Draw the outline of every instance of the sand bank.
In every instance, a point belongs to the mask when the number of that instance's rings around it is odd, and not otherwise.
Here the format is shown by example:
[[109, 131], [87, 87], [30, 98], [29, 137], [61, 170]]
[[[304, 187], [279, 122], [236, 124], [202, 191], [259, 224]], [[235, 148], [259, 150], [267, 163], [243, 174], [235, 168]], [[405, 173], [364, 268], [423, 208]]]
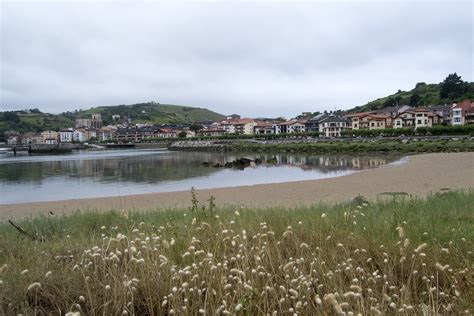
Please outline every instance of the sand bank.
[[[447, 189], [457, 189], [474, 188], [474, 153], [436, 153], [411, 156], [409, 162], [405, 164], [372, 169], [337, 178], [292, 182], [200, 190], [196, 191], [199, 201], [206, 201], [211, 195], [215, 197], [217, 205], [293, 206], [300, 204], [305, 205], [320, 202], [338, 202], [345, 201], [360, 194], [370, 199], [385, 196], [387, 192], [401, 192], [421, 196]], [[53, 214], [67, 213], [77, 210], [85, 211], [116, 210], [150, 210], [173, 207], [186, 206], [190, 204], [190, 192], [185, 190], [179, 192], [133, 195], [116, 197], [92, 198], [4, 205], [0, 205], [0, 220], [39, 214]]]

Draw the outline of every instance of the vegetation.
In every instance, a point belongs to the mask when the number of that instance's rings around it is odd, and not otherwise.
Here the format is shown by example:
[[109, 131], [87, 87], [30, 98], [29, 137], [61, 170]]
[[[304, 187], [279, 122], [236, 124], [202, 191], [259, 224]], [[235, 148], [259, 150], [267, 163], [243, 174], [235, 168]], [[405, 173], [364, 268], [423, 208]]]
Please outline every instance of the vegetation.
[[219, 146], [214, 146], [195, 148], [184, 148], [190, 150], [228, 151], [245, 152], [272, 152], [295, 153], [310, 153], [314, 154], [329, 153], [396, 153], [411, 154], [437, 152], [467, 152], [474, 151], [474, 141], [468, 140], [389, 140], [353, 141], [335, 140], [332, 141], [304, 142], [306, 141], [286, 143], [265, 143], [238, 142], [227, 144], [222, 144]]
[[64, 116], [45, 113], [42, 113], [37, 110], [33, 110], [29, 113], [22, 111], [18, 111], [14, 112], [10, 111], [4, 112], [0, 112], [0, 142], [5, 140], [5, 132], [12, 130], [19, 132], [41, 132], [45, 130], [58, 130], [67, 127], [72, 127], [76, 125], [73, 119]]
[[[65, 116], [70, 116], [76, 118], [89, 118], [92, 113], [101, 113], [105, 124], [119, 123], [125, 118], [130, 116], [133, 124], [138, 123], [165, 124], [191, 124], [195, 122], [206, 121], [219, 121], [225, 119], [224, 115], [213, 112], [207, 109], [185, 106], [166, 104], [162, 104], [154, 102], [141, 103], [130, 105], [102, 106], [89, 109], [84, 111], [69, 112], [64, 113]], [[112, 120], [112, 115], [120, 115], [120, 119], [116, 121]]]
[[347, 313], [420, 315], [472, 313], [474, 292], [473, 264], [474, 222], [472, 211], [474, 192], [465, 192], [449, 192], [433, 195], [424, 200], [397, 194], [387, 195], [387, 199], [371, 204], [360, 197], [351, 203], [335, 205], [321, 204], [293, 209], [277, 208], [217, 208], [212, 197], [203, 208], [193, 193], [193, 204], [189, 209], [139, 213], [113, 212], [76, 214], [65, 217], [48, 216], [22, 220], [15, 224], [25, 231], [23, 235], [8, 223], [0, 224], [0, 308], [1, 314], [63, 314], [70, 312], [113, 315], [216, 314], [256, 315], [283, 314], [325, 315]]
[[[128, 117], [132, 119], [132, 124], [139, 123], [164, 124], [189, 124], [200, 121], [217, 121], [222, 120], [224, 116], [206, 109], [184, 106], [161, 104], [153, 102], [130, 105], [104, 106], [89, 109], [63, 113], [58, 115], [43, 113], [36, 109], [25, 111], [12, 111], [0, 112], [0, 141], [5, 141], [5, 131], [14, 130], [20, 132], [40, 132], [46, 130], [58, 130], [69, 127], [75, 127], [75, 118], [90, 118], [92, 113], [101, 113], [104, 124], [121, 124], [124, 119]], [[114, 121], [111, 116], [116, 114], [120, 115], [120, 119]]]
[[465, 99], [474, 99], [474, 82], [466, 82], [461, 79], [462, 78], [455, 73], [447, 76], [444, 81], [438, 84], [427, 84], [423, 82], [420, 82], [416, 84], [415, 88], [409, 91], [403, 91], [399, 90], [394, 94], [369, 102], [365, 105], [356, 107], [347, 112], [362, 112], [375, 110], [390, 106], [399, 105], [422, 106], [440, 104], [451, 104], [454, 102], [459, 102]]
[[431, 127], [420, 127], [415, 130], [412, 128], [386, 129], [370, 130], [365, 129], [355, 130], [346, 130], [342, 132], [342, 136], [360, 136], [364, 137], [383, 136], [390, 136], [413, 135], [418, 135], [422, 136], [429, 135], [435, 135], [439, 136], [444, 135], [474, 135], [474, 125], [454, 126], [448, 126], [439, 125]]

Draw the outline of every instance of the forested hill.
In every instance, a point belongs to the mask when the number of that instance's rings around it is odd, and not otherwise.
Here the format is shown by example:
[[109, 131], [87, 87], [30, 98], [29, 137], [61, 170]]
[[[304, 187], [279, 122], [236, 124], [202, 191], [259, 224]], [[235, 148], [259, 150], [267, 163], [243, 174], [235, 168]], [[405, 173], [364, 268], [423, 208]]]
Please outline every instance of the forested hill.
[[467, 99], [474, 100], [474, 82], [469, 82], [463, 81], [461, 77], [455, 73], [447, 76], [444, 81], [438, 84], [427, 84], [423, 82], [417, 83], [413, 89], [409, 91], [403, 91], [399, 90], [394, 94], [371, 101], [364, 105], [350, 109], [348, 112], [358, 112], [371, 111], [391, 106], [397, 105], [424, 106], [428, 105], [449, 104]]
[[[166, 124], [189, 124], [200, 121], [218, 121], [224, 119], [224, 115], [202, 108], [165, 104], [161, 104], [153, 102], [128, 105], [102, 106], [85, 110], [55, 114], [44, 113], [37, 109], [22, 111], [10, 111], [0, 112], [0, 141], [4, 141], [4, 134], [6, 131], [13, 130], [20, 132], [39, 132], [45, 130], [57, 130], [69, 127], [75, 127], [75, 118], [90, 118], [91, 113], [101, 113], [104, 124], [119, 123], [126, 117], [131, 117], [132, 124], [139, 123]], [[111, 115], [119, 115], [120, 119], [114, 122]]]
[[128, 116], [132, 119], [132, 123], [173, 124], [190, 124], [199, 121], [218, 121], [224, 119], [224, 115], [203, 108], [166, 104], [161, 104], [153, 102], [128, 105], [102, 106], [82, 111], [70, 112], [63, 113], [62, 115], [69, 118], [90, 118], [92, 113], [101, 113], [104, 124], [108, 124], [113, 123], [112, 115], [120, 115], [121, 119]]

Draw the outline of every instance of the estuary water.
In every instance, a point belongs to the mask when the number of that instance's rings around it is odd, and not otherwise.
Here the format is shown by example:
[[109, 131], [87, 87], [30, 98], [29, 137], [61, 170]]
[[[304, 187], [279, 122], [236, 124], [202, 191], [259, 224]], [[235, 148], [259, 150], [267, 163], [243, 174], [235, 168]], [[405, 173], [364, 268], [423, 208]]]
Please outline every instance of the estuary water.
[[[261, 154], [248, 154], [168, 151], [163, 149], [123, 149], [119, 150], [80, 150], [66, 155], [24, 156], [12, 157], [0, 154], [0, 204], [11, 204], [29, 202], [75, 199], [93, 197], [120, 196], [134, 194], [181, 191], [183, 190], [213, 188], [331, 178], [347, 175], [364, 169], [375, 168], [397, 161], [400, 157], [389, 156], [325, 155]], [[259, 158], [264, 162], [241, 170], [204, 166], [203, 162], [219, 163], [223, 164], [243, 157], [252, 159]]]

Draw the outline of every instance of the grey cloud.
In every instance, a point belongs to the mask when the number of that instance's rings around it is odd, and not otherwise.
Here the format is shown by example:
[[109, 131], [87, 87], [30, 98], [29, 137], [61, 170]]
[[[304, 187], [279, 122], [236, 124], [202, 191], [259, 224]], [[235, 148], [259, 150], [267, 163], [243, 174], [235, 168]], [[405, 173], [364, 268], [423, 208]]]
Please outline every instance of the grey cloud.
[[1, 2], [1, 59], [0, 106], [4, 109], [19, 109], [34, 106], [46, 111], [57, 112], [100, 105], [128, 103], [155, 100], [160, 102], [203, 106], [222, 113], [237, 112], [251, 116], [291, 116], [306, 110], [325, 110], [355, 106], [400, 89], [410, 89], [417, 81], [440, 82], [448, 73], [456, 71], [466, 80], [472, 81], [472, 3], [467, 1], [451, 3], [431, 2], [378, 2], [224, 3], [148, 3], [23, 3]]

